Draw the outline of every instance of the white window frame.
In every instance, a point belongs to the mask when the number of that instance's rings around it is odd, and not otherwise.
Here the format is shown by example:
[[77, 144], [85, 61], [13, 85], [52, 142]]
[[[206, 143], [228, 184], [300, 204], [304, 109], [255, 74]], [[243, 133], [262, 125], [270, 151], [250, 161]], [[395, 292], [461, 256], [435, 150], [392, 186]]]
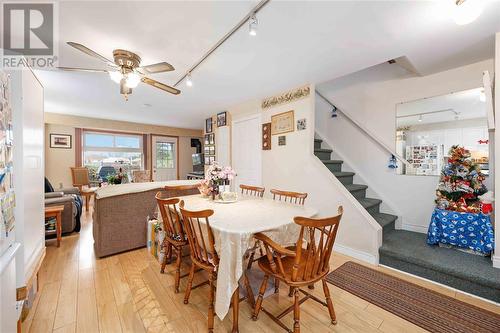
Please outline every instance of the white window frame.
[[[111, 152], [136, 153], [141, 153], [141, 169], [145, 168], [143, 135], [139, 134], [125, 133], [121, 133], [101, 131], [84, 130], [82, 133], [82, 163], [85, 163], [85, 152], [88, 151]], [[113, 147], [106, 147], [86, 146], [86, 134], [108, 135], [113, 137]], [[115, 147], [116, 143], [116, 137], [120, 137], [135, 137], [139, 138], [140, 147], [138, 148]]]

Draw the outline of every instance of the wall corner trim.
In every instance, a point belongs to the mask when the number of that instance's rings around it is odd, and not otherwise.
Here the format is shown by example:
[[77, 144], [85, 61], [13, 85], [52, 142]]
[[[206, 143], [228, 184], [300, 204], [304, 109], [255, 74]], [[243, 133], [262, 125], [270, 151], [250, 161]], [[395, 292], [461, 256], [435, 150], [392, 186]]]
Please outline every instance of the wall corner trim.
[[369, 253], [357, 250], [340, 244], [335, 244], [334, 247], [334, 251], [354, 258], [370, 264], [377, 265], [379, 264], [379, 257], [377, 253], [377, 255], [373, 255]]

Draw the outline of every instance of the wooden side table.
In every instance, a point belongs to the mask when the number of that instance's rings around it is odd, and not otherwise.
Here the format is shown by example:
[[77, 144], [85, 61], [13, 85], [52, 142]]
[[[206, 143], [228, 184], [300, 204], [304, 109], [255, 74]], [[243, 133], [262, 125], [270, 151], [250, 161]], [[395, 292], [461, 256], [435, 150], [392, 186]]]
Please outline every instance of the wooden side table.
[[89, 209], [89, 203], [92, 197], [95, 197], [95, 191], [99, 188], [95, 187], [90, 187], [86, 188], [81, 188], [80, 191], [81, 195], [84, 197], [85, 201], [85, 208], [87, 212]]
[[45, 219], [52, 217], [56, 217], [56, 229], [57, 243], [57, 247], [60, 247], [60, 243], [62, 238], [62, 220], [61, 216], [63, 209], [64, 211], [64, 207], [65, 206], [62, 205], [58, 206], [53, 206], [45, 207]]

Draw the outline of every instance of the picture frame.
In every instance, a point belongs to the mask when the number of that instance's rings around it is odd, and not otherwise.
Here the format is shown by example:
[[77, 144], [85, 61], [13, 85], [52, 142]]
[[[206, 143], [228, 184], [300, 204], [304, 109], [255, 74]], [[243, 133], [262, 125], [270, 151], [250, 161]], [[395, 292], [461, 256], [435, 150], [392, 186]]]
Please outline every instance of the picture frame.
[[205, 122], [206, 122], [205, 125], [205, 132], [207, 133], [211, 133], [213, 131], [212, 124], [212, 118], [210, 117], [211, 118], [207, 118]]
[[72, 136], [68, 134], [55, 134], [51, 133], [50, 136], [50, 148], [63, 149], [71, 149], [72, 147]]
[[294, 120], [294, 112], [295, 111], [291, 110], [286, 112], [281, 113], [271, 116], [271, 134], [276, 135], [291, 132], [293, 132], [295, 123]]
[[284, 134], [283, 136], [279, 136], [278, 139], [278, 146], [285, 146], [286, 144], [286, 137]]
[[307, 126], [306, 125], [306, 118], [302, 118], [304, 119], [298, 119], [297, 122], [297, 131], [305, 130]]
[[217, 127], [227, 126], [227, 112], [225, 111], [217, 114]]
[[211, 135], [210, 133], [209, 140], [209, 144], [214, 145], [215, 143], [215, 135], [213, 132]]
[[263, 124], [262, 125], [262, 150], [271, 150], [271, 123], [265, 123]]

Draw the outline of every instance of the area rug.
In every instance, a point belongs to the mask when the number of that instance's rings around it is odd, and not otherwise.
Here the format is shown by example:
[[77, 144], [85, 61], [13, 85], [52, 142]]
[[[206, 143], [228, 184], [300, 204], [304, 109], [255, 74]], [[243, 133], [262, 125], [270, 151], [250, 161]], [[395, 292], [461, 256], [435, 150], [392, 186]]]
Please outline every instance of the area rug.
[[392, 313], [429, 331], [443, 333], [461, 333], [500, 332], [500, 315], [491, 312], [450, 297], [356, 263], [349, 261], [330, 273], [327, 277], [328, 282]]

